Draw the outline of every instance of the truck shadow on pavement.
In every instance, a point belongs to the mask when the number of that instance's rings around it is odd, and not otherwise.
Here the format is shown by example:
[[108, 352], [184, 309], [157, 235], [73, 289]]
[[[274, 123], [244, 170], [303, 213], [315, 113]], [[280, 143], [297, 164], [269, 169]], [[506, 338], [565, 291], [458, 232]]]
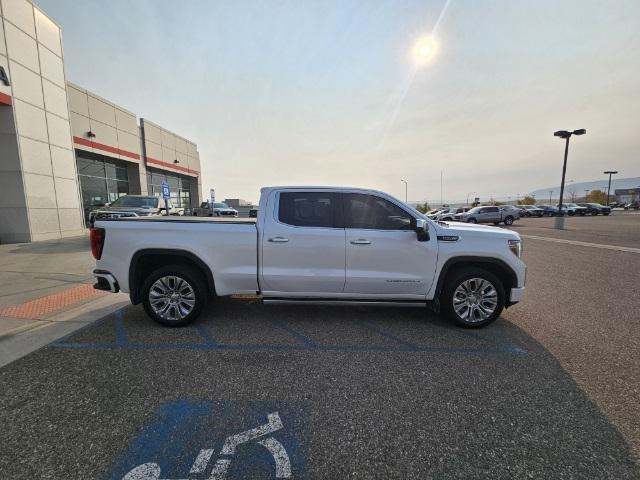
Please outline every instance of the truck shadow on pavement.
[[77, 332], [52, 344], [53, 347], [83, 349], [123, 349], [142, 350], [151, 349], [269, 351], [402, 352], [526, 354], [526, 349], [522, 346], [512, 325], [499, 319], [494, 326], [480, 330], [465, 330], [454, 326], [425, 309], [414, 308], [314, 306], [264, 306], [255, 301], [228, 299], [217, 299], [194, 324], [184, 328], [174, 329], [161, 326], [149, 319], [141, 308], [129, 307], [101, 321], [99, 325], [81, 333]]
[[[129, 471], [152, 458], [137, 454], [154, 448], [171, 478], [185, 478], [181, 465], [192, 462], [203, 448], [220, 449], [222, 445], [189, 443], [191, 427], [179, 426], [185, 438], [170, 434], [153, 436], [154, 445], [144, 431], [163, 432], [159, 413], [177, 402], [270, 402], [262, 416], [279, 409], [285, 435], [294, 421], [285, 408], [295, 401], [309, 414], [303, 429], [294, 432], [304, 457], [293, 463], [292, 478], [326, 478], [539, 478], [640, 479], [640, 472], [623, 437], [547, 350], [517, 326], [502, 319], [481, 330], [461, 330], [423, 309], [309, 306], [263, 306], [247, 300], [224, 299], [211, 304], [195, 324], [174, 330], [151, 322], [140, 307], [128, 306], [94, 324], [0, 369], [0, 444], [0, 470], [5, 478], [123, 478], [113, 472]], [[238, 430], [265, 423], [256, 419]]]

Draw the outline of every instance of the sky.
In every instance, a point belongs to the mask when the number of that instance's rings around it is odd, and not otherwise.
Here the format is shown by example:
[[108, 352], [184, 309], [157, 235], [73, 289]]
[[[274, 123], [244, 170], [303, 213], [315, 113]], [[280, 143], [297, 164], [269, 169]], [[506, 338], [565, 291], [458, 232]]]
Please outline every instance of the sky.
[[[576, 181], [600, 179], [603, 170], [616, 169], [622, 178], [640, 176], [640, 2], [636, 0], [600, 0], [474, 1], [468, 0], [274, 1], [36, 0], [37, 4], [62, 26], [67, 79], [197, 143], [202, 165], [203, 197], [214, 187], [218, 198], [241, 198], [257, 202], [261, 185], [346, 185], [381, 189], [404, 200], [406, 179], [409, 199], [440, 203], [441, 171], [444, 202], [464, 199], [468, 196], [504, 198], [560, 183], [563, 143], [552, 135], [555, 130], [587, 128], [587, 135], [571, 139], [567, 177]], [[439, 51], [428, 64], [417, 66], [412, 54], [414, 43], [423, 35], [434, 35]]]

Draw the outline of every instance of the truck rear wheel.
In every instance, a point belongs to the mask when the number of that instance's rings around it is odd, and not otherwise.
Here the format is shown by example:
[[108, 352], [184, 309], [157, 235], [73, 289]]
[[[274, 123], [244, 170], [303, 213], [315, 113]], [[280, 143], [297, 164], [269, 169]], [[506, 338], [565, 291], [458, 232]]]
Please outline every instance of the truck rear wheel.
[[504, 224], [509, 226], [513, 224], [514, 220], [514, 217], [510, 216], [507, 216], [504, 220]]
[[144, 282], [142, 290], [144, 308], [149, 317], [161, 324], [175, 327], [187, 325], [198, 317], [207, 301], [207, 291], [205, 282], [198, 270], [186, 265], [175, 264], [162, 267], [154, 271]]
[[452, 276], [446, 279], [440, 303], [444, 314], [458, 325], [467, 328], [478, 328], [486, 326], [496, 320], [504, 308], [505, 302], [504, 286], [498, 277], [483, 269], [473, 267], [469, 267], [454, 272]]

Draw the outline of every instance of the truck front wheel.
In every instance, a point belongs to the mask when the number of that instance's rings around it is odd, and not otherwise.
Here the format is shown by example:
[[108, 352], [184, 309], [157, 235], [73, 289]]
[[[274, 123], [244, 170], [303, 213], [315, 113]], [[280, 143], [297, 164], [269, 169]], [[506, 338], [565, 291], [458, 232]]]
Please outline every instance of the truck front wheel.
[[154, 271], [145, 281], [142, 288], [143, 300], [143, 305], [146, 312], [152, 319], [164, 325], [177, 327], [187, 325], [198, 317], [207, 301], [207, 292], [204, 280], [198, 271], [190, 266], [177, 264], [162, 267]]
[[478, 268], [469, 267], [454, 272], [452, 276], [447, 278], [440, 303], [444, 314], [458, 325], [467, 328], [478, 328], [486, 326], [496, 320], [504, 308], [505, 300], [504, 288], [500, 279], [488, 271]]
[[512, 225], [514, 221], [514, 217], [510, 216], [507, 216], [504, 220], [504, 224], [508, 226]]

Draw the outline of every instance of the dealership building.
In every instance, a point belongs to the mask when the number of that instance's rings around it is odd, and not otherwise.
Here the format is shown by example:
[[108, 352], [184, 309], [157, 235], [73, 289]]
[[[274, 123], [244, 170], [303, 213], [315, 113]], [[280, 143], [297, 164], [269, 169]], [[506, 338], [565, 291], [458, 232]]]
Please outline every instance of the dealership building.
[[86, 227], [89, 212], [126, 194], [161, 195], [161, 182], [169, 182], [172, 204], [188, 209], [198, 205], [202, 192], [199, 155], [196, 144], [84, 88], [66, 81], [61, 30], [55, 22], [28, 0], [0, 0], [0, 193], [0, 243], [26, 242], [60, 238], [82, 234]]

